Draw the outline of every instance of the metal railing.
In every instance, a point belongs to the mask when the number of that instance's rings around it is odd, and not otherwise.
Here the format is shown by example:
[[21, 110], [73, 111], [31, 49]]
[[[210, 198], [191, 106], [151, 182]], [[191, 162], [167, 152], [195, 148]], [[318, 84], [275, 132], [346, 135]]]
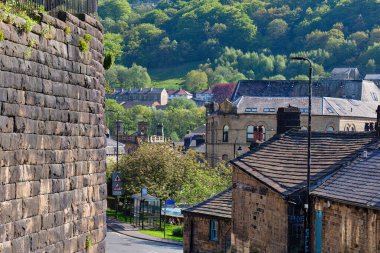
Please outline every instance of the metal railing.
[[41, 8], [50, 13], [56, 13], [60, 11], [65, 11], [74, 14], [83, 14], [81, 13], [90, 14], [95, 14], [97, 10], [98, 4], [98, 0], [1, 0], [4, 2], [10, 3], [19, 10], [22, 10], [26, 12], [33, 12], [41, 10]]

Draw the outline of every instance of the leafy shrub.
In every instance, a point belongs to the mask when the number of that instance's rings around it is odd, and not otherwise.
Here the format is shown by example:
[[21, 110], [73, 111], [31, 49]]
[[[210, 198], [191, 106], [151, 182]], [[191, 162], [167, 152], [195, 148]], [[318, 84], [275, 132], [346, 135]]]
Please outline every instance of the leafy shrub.
[[183, 228], [182, 226], [178, 226], [178, 227], [173, 228], [172, 233], [173, 236], [179, 237], [183, 237]]
[[92, 36], [91, 35], [86, 33], [85, 35], [84, 33], [83, 39], [88, 43], [90, 43], [92, 39]]
[[5, 38], [4, 33], [3, 31], [0, 31], [0, 42], [4, 41]]
[[65, 34], [67, 35], [71, 34], [71, 27], [67, 26], [64, 30]]
[[86, 249], [90, 249], [92, 245], [92, 241], [89, 235], [87, 235], [86, 238]]
[[84, 39], [80, 39], [79, 42], [79, 48], [81, 52], [87, 52], [89, 50], [89, 46], [88, 42]]
[[114, 54], [110, 53], [106, 53], [103, 64], [104, 69], [107, 70], [112, 66], [115, 60], [115, 58]]

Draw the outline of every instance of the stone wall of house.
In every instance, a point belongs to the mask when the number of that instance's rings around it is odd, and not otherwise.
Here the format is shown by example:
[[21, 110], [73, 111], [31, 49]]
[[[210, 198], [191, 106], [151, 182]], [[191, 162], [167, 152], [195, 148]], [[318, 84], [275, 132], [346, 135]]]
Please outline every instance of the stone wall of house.
[[[338, 202], [329, 201], [329, 205], [326, 199], [317, 198], [315, 202], [315, 208], [322, 211], [322, 252], [326, 253], [345, 252], [358, 252], [367, 253], [380, 252], [380, 212], [376, 210], [338, 203]], [[315, 218], [312, 219], [315, 223]], [[311, 237], [314, 238], [315, 234]]]
[[[4, 40], [0, 42], [0, 252], [104, 252], [106, 231], [105, 216], [106, 203], [105, 158], [104, 93], [102, 28], [99, 22], [85, 15], [77, 17], [61, 12], [59, 18], [43, 15], [41, 24], [35, 25], [30, 33], [15, 27], [22, 27], [24, 19], [16, 18], [14, 24], [0, 23], [0, 29], [4, 34]], [[78, 46], [85, 33], [91, 35], [90, 50], [81, 51]]]
[[287, 210], [288, 206], [286, 201], [277, 193], [256, 181], [250, 176], [234, 166], [233, 171], [233, 181], [234, 187], [233, 191], [232, 232], [231, 236], [232, 252], [237, 253], [253, 252], [257, 253], [270, 252], [282, 253], [287, 252], [288, 232], [288, 215]]
[[[196, 214], [185, 214], [184, 223], [184, 253], [222, 253], [226, 252], [225, 249], [229, 247], [230, 243], [231, 233], [231, 219], [224, 219], [216, 217], [198, 215]], [[219, 230], [218, 237], [218, 241], [210, 241], [210, 220], [214, 219], [218, 220]]]
[[[266, 141], [276, 134], [277, 130], [277, 114], [238, 114], [240, 115], [230, 114], [227, 115], [212, 115], [207, 118], [207, 130], [206, 134], [207, 142], [206, 149], [208, 161], [213, 165], [222, 159], [223, 155], [226, 155], [227, 159], [230, 160], [234, 158], [234, 148], [242, 147], [244, 153], [249, 151], [250, 143], [247, 142], [247, 128], [249, 125], [258, 126], [263, 125], [266, 130]], [[328, 127], [332, 127], [336, 131], [346, 131], [346, 128], [353, 129], [360, 132], [364, 130], [365, 123], [370, 121], [366, 118], [346, 117], [314, 115], [312, 121], [312, 131], [326, 131]], [[229, 141], [226, 143], [222, 142], [224, 124], [229, 126]], [[301, 126], [307, 127], [307, 115], [301, 115]]]

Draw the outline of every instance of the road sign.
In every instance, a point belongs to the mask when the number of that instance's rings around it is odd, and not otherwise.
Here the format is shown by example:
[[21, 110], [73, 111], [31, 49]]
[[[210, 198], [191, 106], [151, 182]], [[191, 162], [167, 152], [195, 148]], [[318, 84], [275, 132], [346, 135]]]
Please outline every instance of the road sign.
[[165, 201], [165, 208], [170, 208], [174, 207], [175, 203], [175, 201], [171, 199], [169, 199]]
[[146, 196], [148, 193], [148, 192], [147, 188], [142, 188], [141, 196], [142, 194], [142, 196]]
[[115, 196], [121, 196], [123, 192], [123, 183], [121, 179], [122, 177], [120, 172], [113, 172], [112, 175], [112, 195]]

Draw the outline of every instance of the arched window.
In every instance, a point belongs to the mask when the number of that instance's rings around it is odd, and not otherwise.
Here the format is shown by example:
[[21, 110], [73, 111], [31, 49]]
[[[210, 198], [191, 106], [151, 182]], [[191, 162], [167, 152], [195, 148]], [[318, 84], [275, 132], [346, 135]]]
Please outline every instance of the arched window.
[[352, 132], [355, 132], [356, 131], [355, 126], [352, 126], [351, 129]]
[[229, 126], [227, 125], [226, 124], [223, 128], [223, 142], [228, 142], [228, 136]]
[[252, 142], [254, 138], [254, 126], [250, 125], [247, 128], [246, 138], [247, 142]]
[[334, 128], [331, 126], [330, 126], [326, 128], [326, 132], [334, 132]]

